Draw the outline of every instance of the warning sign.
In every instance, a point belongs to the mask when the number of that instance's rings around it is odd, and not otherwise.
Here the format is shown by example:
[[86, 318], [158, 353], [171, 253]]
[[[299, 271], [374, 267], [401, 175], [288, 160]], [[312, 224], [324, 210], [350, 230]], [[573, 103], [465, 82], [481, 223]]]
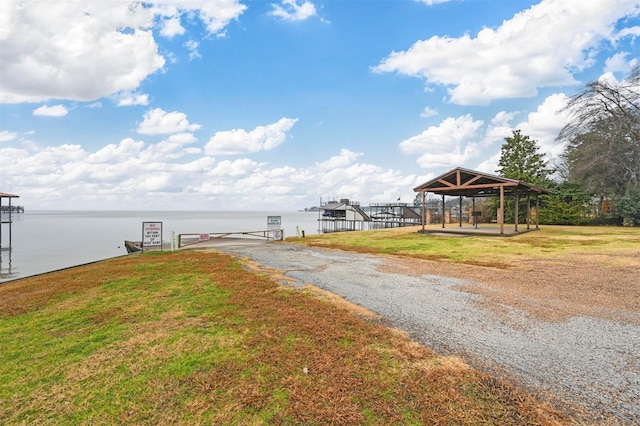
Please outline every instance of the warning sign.
[[162, 246], [162, 222], [143, 222], [142, 227], [142, 234], [143, 248], [157, 246]]

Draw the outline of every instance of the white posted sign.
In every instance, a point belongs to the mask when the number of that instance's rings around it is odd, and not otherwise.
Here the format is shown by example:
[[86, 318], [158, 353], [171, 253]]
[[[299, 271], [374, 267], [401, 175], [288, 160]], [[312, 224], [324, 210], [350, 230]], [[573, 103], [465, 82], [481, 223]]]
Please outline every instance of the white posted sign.
[[162, 222], [143, 222], [142, 227], [143, 227], [142, 234], [143, 249], [147, 247], [158, 246], [162, 247]]
[[267, 216], [267, 224], [268, 230], [271, 234], [273, 239], [278, 240], [282, 239], [281, 220], [281, 216]]

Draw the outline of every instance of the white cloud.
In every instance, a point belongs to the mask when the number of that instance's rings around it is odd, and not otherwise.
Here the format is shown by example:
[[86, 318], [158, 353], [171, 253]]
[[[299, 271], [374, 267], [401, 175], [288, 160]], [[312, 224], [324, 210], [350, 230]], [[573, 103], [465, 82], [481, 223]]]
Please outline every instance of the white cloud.
[[402, 152], [412, 155], [419, 155], [417, 161], [420, 166], [425, 168], [438, 167], [447, 167], [455, 164], [462, 165], [478, 154], [476, 146], [480, 137], [479, 131], [484, 123], [479, 120], [474, 120], [470, 114], [456, 118], [448, 118], [442, 121], [439, 126], [431, 126], [420, 134], [402, 141], [399, 145]]
[[498, 29], [484, 28], [474, 37], [467, 35], [457, 38], [434, 36], [429, 39], [418, 41], [406, 51], [393, 52], [372, 70], [376, 72], [394, 72], [426, 79], [427, 83], [452, 87], [449, 91], [451, 102], [462, 104], [487, 104], [494, 99], [536, 96], [538, 87], [577, 84], [571, 73], [591, 66], [593, 52], [601, 41], [614, 38], [614, 24], [621, 18], [635, 14], [638, 10], [637, 0], [618, 0], [607, 2], [568, 2], [564, 0], [544, 0], [539, 3], [507, 20]]
[[3, 65], [0, 69], [0, 102], [34, 102], [53, 98], [89, 101], [123, 90], [133, 90], [149, 75], [164, 66], [164, 60], [158, 53], [151, 29], [153, 22], [153, 11], [141, 3], [134, 4], [125, 0], [86, 3], [80, 8], [76, 2], [54, 2], [3, 0], [4, 7], [0, 14], [8, 16], [8, 26], [4, 30], [5, 37], [0, 37], [0, 49], [3, 53]]
[[347, 149], [341, 149], [339, 155], [330, 158], [324, 162], [316, 164], [320, 168], [331, 169], [335, 169], [342, 168], [354, 163], [356, 159], [362, 155], [362, 153], [358, 153], [351, 151]]
[[198, 124], [190, 124], [187, 118], [186, 114], [177, 111], [167, 112], [160, 108], [155, 108], [144, 114], [144, 120], [138, 127], [137, 132], [141, 134], [147, 134], [151, 135], [179, 133], [181, 132], [198, 130], [201, 126]]
[[537, 140], [541, 152], [546, 153], [546, 160], [552, 160], [559, 157], [564, 150], [565, 146], [563, 142], [556, 140], [560, 131], [569, 120], [569, 112], [563, 109], [567, 106], [569, 99], [565, 94], [559, 93], [549, 95], [537, 109], [537, 110], [528, 114], [527, 120], [516, 125], [514, 129], [520, 129], [523, 135], [527, 135], [532, 139]]
[[144, 153], [142, 157], [145, 161], [158, 161], [159, 158], [166, 159], [173, 159], [180, 158], [187, 154], [200, 154], [202, 150], [196, 147], [191, 148], [187, 146], [198, 142], [192, 133], [179, 133], [177, 134], [173, 134], [155, 145], [151, 145]]
[[134, 106], [141, 105], [145, 106], [149, 104], [149, 98], [148, 94], [144, 94], [133, 91], [122, 91], [115, 94], [111, 97], [116, 103], [117, 106]]
[[199, 44], [197, 41], [193, 40], [187, 40], [189, 41], [185, 42], [183, 46], [189, 51], [189, 59], [192, 60], [197, 58], [201, 58], [201, 56], [198, 50]]
[[260, 165], [260, 164], [250, 159], [244, 158], [232, 161], [225, 160], [218, 163], [214, 169], [210, 172], [210, 176], [218, 176], [235, 177], [248, 175], [255, 171]]
[[423, 111], [421, 112], [420, 117], [425, 118], [427, 118], [433, 116], [438, 115], [438, 111], [429, 107], [425, 107]]
[[504, 138], [511, 136], [513, 130], [519, 129], [523, 135], [526, 135], [537, 142], [540, 152], [545, 154], [545, 159], [553, 163], [563, 153], [565, 146], [563, 142], [556, 139], [563, 126], [567, 123], [569, 118], [568, 111], [564, 109], [570, 99], [565, 94], [557, 93], [549, 96], [537, 107], [536, 111], [529, 113], [524, 121], [514, 124], [517, 113], [500, 112], [494, 118], [491, 124], [486, 130], [483, 146], [488, 147], [494, 147], [495, 153], [475, 167], [476, 170], [492, 173], [496, 173], [500, 156], [500, 148], [505, 142]]
[[16, 139], [17, 135], [17, 133], [16, 132], [4, 131], [0, 131], [0, 142], [8, 142], [13, 140]]
[[102, 163], [112, 163], [125, 162], [132, 158], [138, 157], [145, 145], [144, 141], [136, 141], [131, 138], [126, 138], [118, 144], [109, 144], [92, 154], [88, 155], [87, 162], [95, 164]]
[[164, 37], [171, 38], [177, 35], [181, 35], [185, 33], [185, 29], [181, 26], [180, 16], [175, 16], [167, 17], [161, 21], [161, 30], [160, 32]]
[[50, 107], [45, 105], [37, 108], [33, 111], [33, 115], [38, 116], [60, 117], [65, 116], [69, 113], [65, 106], [61, 105], [55, 105]]
[[305, 20], [316, 15], [316, 10], [314, 4], [306, 0], [282, 0], [280, 4], [271, 4], [273, 9], [269, 14], [288, 21], [300, 21]]
[[605, 62], [605, 66], [604, 71], [608, 73], [620, 73], [627, 74], [631, 71], [633, 67], [638, 65], [640, 63], [640, 59], [637, 57], [628, 58], [630, 54], [629, 52], [619, 52], [608, 58]]
[[186, 153], [184, 148], [196, 140], [189, 134], [172, 135], [156, 145], [129, 138], [105, 146], [93, 152], [87, 152], [81, 146], [69, 144], [51, 147], [30, 145], [20, 148], [0, 147], [0, 156], [4, 165], [0, 170], [0, 181], [27, 200], [32, 200], [31, 208], [87, 208], [108, 209], [125, 204], [131, 208], [174, 208], [179, 205], [203, 208], [235, 209], [280, 208], [284, 205], [305, 207], [317, 203], [321, 196], [325, 199], [346, 197], [364, 202], [386, 202], [396, 199], [401, 193], [403, 201], [413, 199], [411, 188], [418, 183], [419, 177], [357, 161], [361, 154], [344, 149], [326, 160], [299, 167], [288, 166], [276, 167], [247, 158], [217, 162], [210, 156], [202, 155], [189, 162], [183, 162], [179, 154]]
[[0, 49], [3, 53], [0, 71], [0, 103], [38, 102], [53, 99], [91, 101], [123, 91], [135, 91], [142, 81], [165, 65], [165, 59], [160, 53], [152, 31], [157, 17], [161, 35], [170, 36], [180, 34], [178, 18], [186, 13], [201, 20], [211, 34], [220, 32], [247, 8], [237, 0], [168, 0], [150, 3], [115, 0], [79, 3], [70, 1], [48, 2], [37, 0], [2, 0], [0, 4]]
[[205, 148], [205, 152], [210, 155], [217, 154], [225, 154], [230, 155], [235, 154], [252, 153], [262, 151], [267, 151], [273, 149], [286, 140], [287, 134], [299, 119], [283, 118], [275, 123], [264, 126], [259, 126], [252, 130], [236, 129], [225, 131], [219, 131], [211, 137]]

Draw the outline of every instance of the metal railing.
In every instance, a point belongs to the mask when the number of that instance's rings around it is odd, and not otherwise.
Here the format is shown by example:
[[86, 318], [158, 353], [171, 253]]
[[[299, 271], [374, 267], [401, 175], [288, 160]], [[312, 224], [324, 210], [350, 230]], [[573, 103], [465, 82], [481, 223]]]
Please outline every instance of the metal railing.
[[281, 239], [282, 237], [282, 230], [278, 236], [277, 231], [269, 230], [263, 230], [259, 231], [251, 231], [229, 232], [191, 233], [182, 233], [177, 235], [177, 248], [185, 247], [191, 245], [232, 236], [238, 236], [270, 240]]

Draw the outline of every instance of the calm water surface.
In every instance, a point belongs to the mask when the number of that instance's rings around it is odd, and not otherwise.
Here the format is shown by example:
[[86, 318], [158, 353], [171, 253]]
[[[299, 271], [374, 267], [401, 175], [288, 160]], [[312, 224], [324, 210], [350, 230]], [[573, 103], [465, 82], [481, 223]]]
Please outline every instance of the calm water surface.
[[0, 253], [0, 282], [11, 280], [126, 254], [124, 240], [142, 240], [142, 222], [153, 221], [163, 222], [163, 240], [169, 242], [173, 233], [203, 233], [261, 231], [267, 229], [267, 216], [280, 216], [285, 237], [294, 236], [304, 230], [306, 235], [318, 234], [318, 214], [310, 212], [234, 211], [192, 211], [188, 212], [174, 211], [28, 211], [23, 214], [12, 214], [12, 249], [7, 249], [9, 233], [8, 225], [2, 225], [2, 237]]

